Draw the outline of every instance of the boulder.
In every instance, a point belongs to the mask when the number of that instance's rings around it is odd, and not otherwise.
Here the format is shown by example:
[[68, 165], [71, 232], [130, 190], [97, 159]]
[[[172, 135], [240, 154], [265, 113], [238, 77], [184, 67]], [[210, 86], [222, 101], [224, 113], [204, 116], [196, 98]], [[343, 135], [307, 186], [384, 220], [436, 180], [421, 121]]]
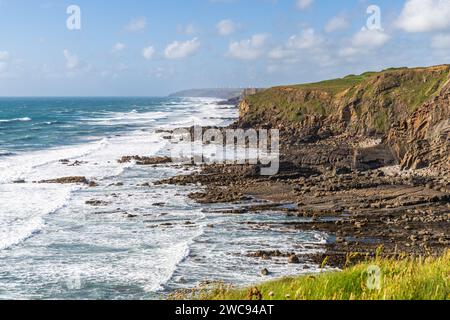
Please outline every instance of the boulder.
[[60, 184], [89, 184], [89, 182], [86, 177], [80, 176], [73, 176], [69, 177], [65, 177], [54, 179], [47, 180], [43, 180], [39, 181], [39, 183]]
[[270, 273], [268, 269], [265, 268], [261, 270], [261, 275], [264, 276], [268, 276]]
[[289, 255], [288, 262], [288, 263], [293, 264], [299, 264], [300, 262], [300, 261], [297, 255], [293, 254], [290, 257]]

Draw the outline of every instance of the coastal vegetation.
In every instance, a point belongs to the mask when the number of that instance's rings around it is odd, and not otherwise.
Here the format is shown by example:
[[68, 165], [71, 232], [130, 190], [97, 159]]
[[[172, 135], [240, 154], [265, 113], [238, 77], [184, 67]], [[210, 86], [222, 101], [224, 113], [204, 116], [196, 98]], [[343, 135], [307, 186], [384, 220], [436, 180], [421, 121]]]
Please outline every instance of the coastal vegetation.
[[341, 117], [346, 113], [350, 115], [346, 120], [355, 131], [373, 131], [379, 134], [386, 134], [394, 123], [406, 119], [424, 103], [437, 96], [445, 83], [447, 83], [450, 72], [450, 66], [445, 65], [428, 68], [392, 68], [379, 72], [368, 72], [358, 75], [350, 75], [342, 78], [313, 83], [274, 87], [250, 96], [246, 97], [245, 102], [247, 106], [246, 118], [250, 120], [257, 119], [263, 114], [268, 117], [290, 124], [301, 122], [310, 117], [322, 118], [329, 117], [335, 119]]
[[[252, 288], [232, 288], [222, 285], [218, 286], [211, 291], [203, 291], [198, 298], [213, 300], [248, 300], [256, 297], [260, 297], [265, 300], [445, 300], [450, 299], [450, 250], [440, 257], [391, 259], [376, 258], [373, 260], [355, 265], [340, 272], [325, 272], [315, 275], [305, 275], [297, 277], [285, 278], [264, 283]], [[379, 275], [370, 274], [374, 268], [380, 271]]]

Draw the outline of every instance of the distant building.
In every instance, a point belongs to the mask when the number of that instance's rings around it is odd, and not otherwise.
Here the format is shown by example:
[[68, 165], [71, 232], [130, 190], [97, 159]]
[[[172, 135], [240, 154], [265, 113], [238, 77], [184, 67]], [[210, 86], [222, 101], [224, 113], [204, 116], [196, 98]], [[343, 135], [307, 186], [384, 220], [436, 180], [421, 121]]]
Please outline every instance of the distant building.
[[244, 98], [248, 96], [254, 95], [261, 91], [265, 90], [261, 88], [246, 88], [248, 89], [244, 89], [242, 93], [242, 98]]

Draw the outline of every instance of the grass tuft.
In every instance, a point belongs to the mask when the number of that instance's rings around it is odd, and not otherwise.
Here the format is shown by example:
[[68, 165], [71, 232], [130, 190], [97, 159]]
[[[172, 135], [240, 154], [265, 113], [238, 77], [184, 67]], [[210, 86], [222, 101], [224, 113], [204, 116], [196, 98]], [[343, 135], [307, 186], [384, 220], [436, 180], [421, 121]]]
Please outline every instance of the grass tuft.
[[[450, 250], [440, 258], [425, 258], [385, 259], [377, 258], [372, 261], [356, 265], [341, 272], [325, 272], [318, 275], [309, 275], [292, 278], [286, 278], [261, 284], [256, 287], [244, 289], [237, 289], [223, 284], [202, 292], [198, 299], [217, 300], [249, 300], [249, 297], [261, 296], [262, 300], [445, 300], [450, 299]], [[380, 271], [380, 277], [377, 276], [377, 270]]]

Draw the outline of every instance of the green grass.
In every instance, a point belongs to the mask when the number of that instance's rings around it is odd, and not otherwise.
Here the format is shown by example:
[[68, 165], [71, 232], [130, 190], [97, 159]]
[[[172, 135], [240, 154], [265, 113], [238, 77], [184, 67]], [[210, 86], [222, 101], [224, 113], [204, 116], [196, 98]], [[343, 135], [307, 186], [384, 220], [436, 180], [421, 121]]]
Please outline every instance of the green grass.
[[436, 96], [449, 78], [450, 66], [435, 66], [437, 67], [411, 69], [403, 68], [393, 68], [378, 72], [367, 72], [360, 75], [351, 75], [341, 78], [313, 83], [274, 87], [260, 92], [246, 98], [251, 110], [246, 114], [247, 120], [269, 119], [276, 119], [289, 123], [299, 123], [308, 116], [325, 117], [336, 114], [345, 106], [350, 104], [357, 115], [356, 125], [366, 125], [368, 130], [374, 130], [379, 133], [386, 133], [393, 123], [405, 120], [408, 116], [426, 102]]
[[328, 92], [332, 94], [336, 94], [346, 90], [363, 82], [368, 76], [372, 75], [372, 73], [368, 73], [360, 75], [350, 75], [343, 78], [336, 79], [323, 81], [315, 83], [304, 84], [289, 86], [292, 88], [301, 89], [318, 90], [322, 90]]
[[441, 74], [425, 73], [415, 75], [411, 80], [407, 82], [401, 87], [394, 91], [394, 94], [398, 95], [408, 107], [408, 112], [413, 112], [429, 99], [433, 97], [438, 93], [449, 77], [449, 73], [446, 72]]
[[[235, 289], [221, 285], [216, 287], [211, 291], [203, 291], [196, 297], [200, 299], [213, 300], [248, 300], [252, 292], [260, 292], [264, 300], [446, 300], [450, 299], [450, 251], [441, 257], [437, 258], [392, 260], [376, 259], [370, 262], [356, 265], [341, 272], [324, 272], [318, 275], [302, 276], [294, 278], [286, 278], [261, 284], [254, 288], [240, 289]], [[378, 266], [381, 271], [380, 289], [370, 289], [367, 284], [369, 266]]]
[[389, 116], [387, 110], [382, 110], [384, 109], [380, 110], [375, 114], [375, 118], [374, 122], [372, 126], [373, 127], [378, 131], [376, 132], [387, 132], [387, 131], [389, 128]]
[[358, 85], [370, 75], [365, 75], [351, 75], [344, 78], [330, 80], [314, 83], [303, 84], [279, 87], [275, 87], [261, 92], [255, 95], [247, 97], [248, 102], [252, 107], [252, 114], [259, 114], [260, 112], [275, 111], [281, 119], [292, 121], [301, 121], [305, 115], [310, 115], [327, 116], [332, 111], [330, 104], [334, 96]]

